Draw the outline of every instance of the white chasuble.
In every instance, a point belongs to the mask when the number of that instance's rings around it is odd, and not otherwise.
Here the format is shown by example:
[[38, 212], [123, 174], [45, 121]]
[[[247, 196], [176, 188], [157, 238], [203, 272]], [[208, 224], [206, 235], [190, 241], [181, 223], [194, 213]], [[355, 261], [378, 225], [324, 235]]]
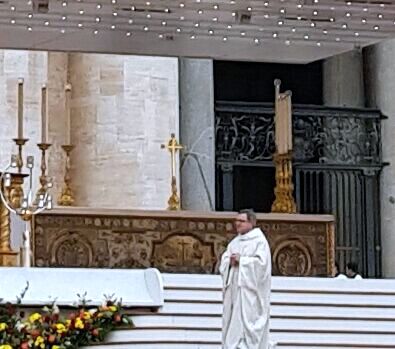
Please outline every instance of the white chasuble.
[[[235, 237], [229, 244], [221, 259], [220, 272], [223, 279], [224, 296], [223, 325], [223, 349], [269, 349], [270, 290], [271, 286], [271, 257], [270, 248], [264, 234], [258, 227], [247, 233]], [[239, 266], [234, 267], [230, 266], [230, 256], [237, 252], [240, 256]]]

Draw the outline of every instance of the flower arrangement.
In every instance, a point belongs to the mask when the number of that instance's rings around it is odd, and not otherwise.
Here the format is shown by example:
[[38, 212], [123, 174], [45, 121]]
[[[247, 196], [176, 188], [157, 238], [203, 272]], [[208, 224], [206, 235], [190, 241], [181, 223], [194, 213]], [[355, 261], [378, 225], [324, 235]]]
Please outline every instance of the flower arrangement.
[[86, 299], [86, 293], [82, 297], [78, 295], [80, 299], [77, 309], [63, 316], [59, 309], [54, 301], [50, 306], [45, 307], [39, 312], [34, 312], [27, 316], [20, 308], [23, 298], [28, 288], [28, 284], [25, 289], [18, 298], [15, 306], [9, 303], [5, 304], [0, 304], [0, 349], [74, 349], [90, 343], [103, 341], [108, 333], [118, 326], [125, 325], [132, 325], [131, 321], [122, 311], [122, 304], [111, 296], [109, 297], [105, 296], [105, 300], [102, 306], [89, 309], [88, 304], [90, 301]]

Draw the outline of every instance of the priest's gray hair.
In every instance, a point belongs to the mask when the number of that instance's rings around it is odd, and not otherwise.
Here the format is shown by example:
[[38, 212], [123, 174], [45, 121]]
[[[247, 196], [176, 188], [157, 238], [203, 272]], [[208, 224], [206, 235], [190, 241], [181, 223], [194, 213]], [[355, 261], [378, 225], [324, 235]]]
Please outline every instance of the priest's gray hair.
[[254, 226], [256, 225], [257, 217], [256, 218], [256, 213], [251, 209], [244, 209], [239, 211], [239, 214], [246, 214], [247, 220]]

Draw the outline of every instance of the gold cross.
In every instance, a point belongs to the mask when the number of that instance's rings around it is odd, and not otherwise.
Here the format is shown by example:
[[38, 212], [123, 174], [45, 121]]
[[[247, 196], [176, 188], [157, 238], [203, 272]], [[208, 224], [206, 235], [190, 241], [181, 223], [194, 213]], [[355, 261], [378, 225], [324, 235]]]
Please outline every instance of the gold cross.
[[180, 144], [177, 141], [173, 132], [171, 135], [171, 137], [167, 144], [162, 144], [161, 147], [162, 149], [166, 148], [171, 154], [172, 175], [172, 177], [175, 177], [176, 173], [176, 158], [175, 156], [177, 151], [181, 151], [185, 147]]

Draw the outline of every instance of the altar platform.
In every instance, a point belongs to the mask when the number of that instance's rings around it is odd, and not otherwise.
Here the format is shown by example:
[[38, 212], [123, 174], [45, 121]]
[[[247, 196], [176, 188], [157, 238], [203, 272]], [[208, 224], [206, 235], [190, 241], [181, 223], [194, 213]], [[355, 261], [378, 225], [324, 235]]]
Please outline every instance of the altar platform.
[[[152, 270], [103, 270], [91, 269], [92, 275], [90, 279], [85, 277], [90, 270], [77, 268], [63, 269], [29, 268], [0, 268], [0, 278], [10, 286], [12, 276], [16, 282], [11, 283], [23, 287], [27, 280], [30, 286], [22, 302], [22, 308], [30, 309], [40, 307], [46, 302], [51, 303], [56, 293], [58, 306], [70, 306], [69, 301], [76, 291], [81, 293], [88, 289], [88, 296], [91, 300], [90, 305], [95, 306], [103, 301], [102, 293], [111, 291], [116, 296], [122, 296], [125, 312], [133, 322], [134, 327], [126, 326], [117, 327], [106, 339], [104, 343], [88, 346], [94, 349], [220, 349], [222, 328], [222, 284], [220, 276], [203, 274], [161, 274]], [[272, 282], [270, 325], [270, 339], [277, 349], [327, 349], [332, 348], [349, 349], [384, 349], [395, 348], [395, 280], [380, 280], [374, 279], [364, 280], [305, 277], [273, 277]], [[13, 302], [16, 289], [1, 287], [0, 297]], [[70, 282], [70, 274], [75, 276], [74, 282]], [[51, 284], [57, 291], [52, 293]], [[95, 279], [94, 285], [90, 280]]]
[[[272, 284], [270, 327], [270, 340], [275, 344], [275, 349], [327, 349], [331, 348], [346, 349], [395, 349], [395, 280], [379, 280], [375, 279], [361, 280], [307, 277], [273, 277]], [[220, 277], [216, 275], [163, 274], [165, 305], [156, 312], [136, 310], [129, 313], [136, 327], [127, 331], [121, 330], [113, 332], [108, 339], [106, 345], [94, 347], [99, 349], [221, 349], [222, 313], [222, 294]]]

